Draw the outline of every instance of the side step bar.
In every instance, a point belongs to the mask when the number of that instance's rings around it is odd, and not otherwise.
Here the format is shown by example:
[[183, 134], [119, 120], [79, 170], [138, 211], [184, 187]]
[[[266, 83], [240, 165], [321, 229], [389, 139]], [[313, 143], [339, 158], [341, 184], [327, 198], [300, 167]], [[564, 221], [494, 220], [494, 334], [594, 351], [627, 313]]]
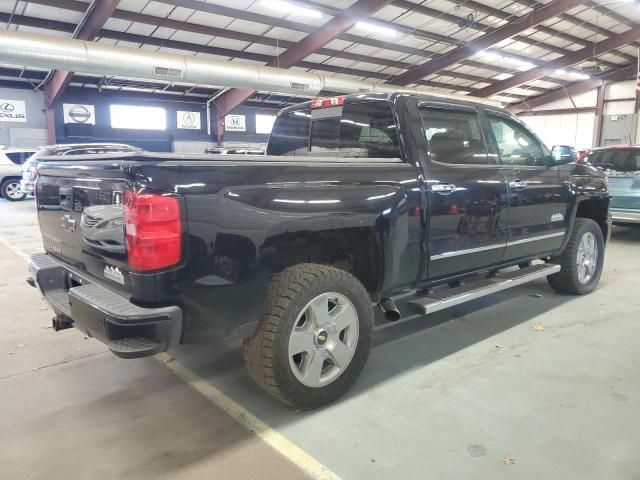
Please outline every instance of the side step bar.
[[440, 292], [435, 292], [408, 302], [408, 309], [414, 313], [426, 315], [479, 298], [559, 272], [561, 268], [560, 265], [548, 264], [539, 264], [512, 271], [498, 273], [493, 277], [458, 287], [444, 290]]

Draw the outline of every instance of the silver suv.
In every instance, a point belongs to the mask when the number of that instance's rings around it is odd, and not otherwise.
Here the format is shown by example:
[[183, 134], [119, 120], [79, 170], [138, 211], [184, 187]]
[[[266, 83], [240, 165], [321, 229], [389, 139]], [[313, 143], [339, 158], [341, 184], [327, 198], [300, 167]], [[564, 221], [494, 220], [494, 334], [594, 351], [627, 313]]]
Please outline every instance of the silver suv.
[[17, 201], [25, 198], [25, 193], [20, 190], [20, 180], [23, 163], [36, 152], [36, 148], [27, 149], [13, 148], [11, 149], [0, 149], [0, 195], [7, 200], [12, 201]]

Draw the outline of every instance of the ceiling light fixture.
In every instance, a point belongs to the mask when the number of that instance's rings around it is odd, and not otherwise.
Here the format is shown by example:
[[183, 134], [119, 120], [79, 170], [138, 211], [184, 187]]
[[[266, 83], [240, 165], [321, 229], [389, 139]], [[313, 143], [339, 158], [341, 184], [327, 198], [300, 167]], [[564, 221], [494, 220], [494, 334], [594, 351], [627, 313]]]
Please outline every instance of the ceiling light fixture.
[[399, 33], [397, 31], [390, 28], [384, 27], [380, 25], [367, 22], [357, 22], [355, 26], [360, 29], [370, 31], [368, 32], [376, 33], [387, 36], [395, 36]]
[[502, 60], [504, 57], [496, 53], [489, 51], [483, 51], [479, 53], [481, 54], [482, 59], [487, 60], [493, 62]]
[[319, 11], [315, 10], [304, 7], [297, 4], [281, 0], [262, 0], [260, 3], [272, 9], [280, 11], [280, 13], [292, 13], [314, 18], [321, 18], [323, 14]]

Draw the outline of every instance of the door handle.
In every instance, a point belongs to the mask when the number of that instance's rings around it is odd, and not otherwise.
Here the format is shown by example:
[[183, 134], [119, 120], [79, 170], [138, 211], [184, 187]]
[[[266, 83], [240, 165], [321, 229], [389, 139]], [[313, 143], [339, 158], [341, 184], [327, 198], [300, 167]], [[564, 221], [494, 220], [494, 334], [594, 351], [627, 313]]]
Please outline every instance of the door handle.
[[525, 181], [516, 180], [514, 181], [509, 182], [509, 187], [515, 189], [525, 189], [527, 186], [527, 182]]
[[452, 184], [435, 184], [431, 186], [432, 193], [433, 192], [438, 193], [442, 195], [446, 195], [451, 193], [456, 190], [456, 186]]

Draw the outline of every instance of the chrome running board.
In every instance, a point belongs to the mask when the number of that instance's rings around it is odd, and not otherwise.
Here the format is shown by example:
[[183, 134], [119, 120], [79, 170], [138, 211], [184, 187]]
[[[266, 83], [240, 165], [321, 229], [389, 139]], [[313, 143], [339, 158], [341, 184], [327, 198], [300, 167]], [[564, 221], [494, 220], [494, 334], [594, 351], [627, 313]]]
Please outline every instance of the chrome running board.
[[414, 313], [426, 315], [432, 313], [470, 301], [513, 287], [559, 272], [561, 268], [560, 265], [550, 264], [539, 264], [512, 271], [500, 272], [492, 277], [476, 281], [462, 286], [435, 292], [408, 302], [408, 309]]

